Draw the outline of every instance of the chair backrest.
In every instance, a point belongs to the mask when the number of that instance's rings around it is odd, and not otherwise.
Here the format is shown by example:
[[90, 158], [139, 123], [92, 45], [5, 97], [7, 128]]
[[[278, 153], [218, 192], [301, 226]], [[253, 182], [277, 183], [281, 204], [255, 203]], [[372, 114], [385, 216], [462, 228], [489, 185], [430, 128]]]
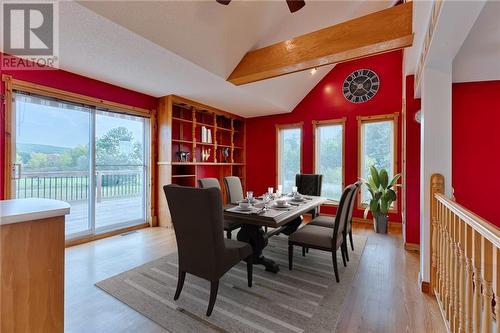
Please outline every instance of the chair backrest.
[[209, 279], [216, 275], [217, 262], [218, 258], [223, 258], [223, 253], [225, 249], [223, 235], [223, 214], [221, 194], [219, 188], [213, 188], [203, 189], [191, 187], [187, 187], [171, 184], [163, 187], [166, 197], [171, 216], [177, 242], [180, 268], [185, 271], [201, 277]]
[[347, 218], [347, 222], [345, 230], [346, 234], [350, 232], [352, 227], [352, 219], [353, 209], [355, 205], [356, 201], [357, 195], [359, 192], [362, 185], [362, 181], [358, 181], [354, 183], [355, 189], [351, 199], [350, 205]]
[[333, 231], [333, 242], [335, 242], [331, 245], [335, 247], [335, 243], [339, 235], [343, 233], [346, 227], [348, 215], [350, 208], [351, 200], [356, 190], [356, 185], [352, 184], [347, 186], [342, 193], [335, 219]]
[[236, 203], [243, 200], [244, 198], [243, 190], [240, 178], [235, 176], [226, 176], [228, 177], [224, 177], [224, 181], [226, 189], [227, 197], [227, 202], [230, 203]]
[[319, 196], [321, 195], [322, 183], [322, 174], [296, 174], [295, 183], [298, 189], [298, 192], [304, 195], [308, 195]]
[[198, 180], [198, 184], [200, 188], [218, 188], [220, 191], [221, 189], [220, 184], [217, 178], [204, 178]]

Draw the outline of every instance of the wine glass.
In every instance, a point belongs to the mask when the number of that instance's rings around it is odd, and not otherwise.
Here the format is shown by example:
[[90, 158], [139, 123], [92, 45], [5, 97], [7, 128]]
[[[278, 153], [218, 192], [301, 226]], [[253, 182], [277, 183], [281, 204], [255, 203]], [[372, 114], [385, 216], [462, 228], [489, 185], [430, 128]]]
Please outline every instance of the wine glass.
[[246, 197], [249, 203], [252, 203], [253, 201], [253, 191], [247, 191], [246, 193]]

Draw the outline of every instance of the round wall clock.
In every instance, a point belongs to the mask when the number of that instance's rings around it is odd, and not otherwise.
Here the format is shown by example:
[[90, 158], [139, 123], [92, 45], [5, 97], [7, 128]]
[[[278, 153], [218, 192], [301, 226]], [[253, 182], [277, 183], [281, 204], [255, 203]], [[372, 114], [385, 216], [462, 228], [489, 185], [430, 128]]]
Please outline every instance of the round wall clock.
[[380, 86], [380, 81], [378, 75], [374, 72], [368, 69], [360, 69], [351, 73], [345, 80], [343, 84], [343, 94], [345, 98], [349, 101], [353, 103], [362, 103], [367, 101], [371, 99], [377, 92]]

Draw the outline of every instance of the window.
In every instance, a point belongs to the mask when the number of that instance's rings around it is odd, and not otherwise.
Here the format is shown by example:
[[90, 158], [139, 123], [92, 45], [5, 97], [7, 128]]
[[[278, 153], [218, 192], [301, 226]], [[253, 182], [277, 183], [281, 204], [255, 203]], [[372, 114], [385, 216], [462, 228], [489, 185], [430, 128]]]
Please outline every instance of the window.
[[[396, 165], [396, 151], [398, 114], [389, 115], [366, 117], [358, 117], [359, 145], [359, 173], [361, 178], [368, 179], [370, 175], [370, 168], [373, 164], [377, 169], [386, 168], [390, 180], [395, 173]], [[364, 186], [361, 195], [361, 202], [363, 205], [368, 203], [370, 199], [370, 195]]]
[[322, 196], [338, 201], [340, 201], [341, 194], [344, 186], [344, 164], [343, 160], [344, 156], [344, 128], [345, 118], [338, 120], [319, 121], [313, 122], [314, 136], [314, 162], [315, 174], [323, 174], [322, 191]]
[[71, 212], [66, 218], [65, 232], [68, 239], [97, 234], [122, 227], [144, 223], [149, 217], [147, 213], [149, 194], [148, 190], [149, 160], [149, 122], [148, 118], [102, 110], [95, 107], [37, 95], [15, 92], [12, 117], [13, 138], [11, 150], [15, 168], [11, 185], [12, 196], [16, 198], [46, 198], [62, 200], [71, 204]]
[[295, 175], [301, 172], [302, 130], [302, 124], [295, 124], [291, 125], [285, 125], [277, 126], [278, 147], [277, 148], [278, 161], [277, 165], [278, 169], [278, 184], [282, 184], [284, 193], [291, 192], [292, 188], [295, 184]]

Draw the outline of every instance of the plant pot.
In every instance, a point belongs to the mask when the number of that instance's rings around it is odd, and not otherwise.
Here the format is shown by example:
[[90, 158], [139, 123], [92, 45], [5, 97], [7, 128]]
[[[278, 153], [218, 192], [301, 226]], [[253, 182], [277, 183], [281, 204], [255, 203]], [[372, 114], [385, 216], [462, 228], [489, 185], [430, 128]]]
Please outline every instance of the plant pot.
[[379, 215], [379, 216], [373, 218], [374, 224], [374, 228], [375, 232], [380, 233], [386, 234], [387, 232], [388, 216], [386, 215]]

